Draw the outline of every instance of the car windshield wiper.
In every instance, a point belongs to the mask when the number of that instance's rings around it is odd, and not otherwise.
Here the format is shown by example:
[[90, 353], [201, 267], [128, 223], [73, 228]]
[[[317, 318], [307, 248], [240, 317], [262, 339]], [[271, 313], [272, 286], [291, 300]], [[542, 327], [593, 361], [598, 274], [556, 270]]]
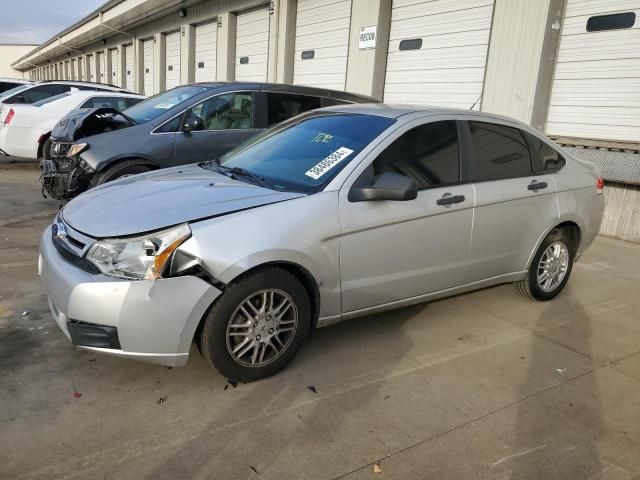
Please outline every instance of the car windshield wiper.
[[243, 168], [239, 167], [229, 167], [221, 164], [218, 158], [213, 160], [203, 163], [203, 166], [208, 167], [212, 166], [213, 168], [226, 175], [232, 178], [235, 176], [241, 176], [249, 179], [253, 183], [266, 188], [271, 188], [264, 178], [249, 171]]

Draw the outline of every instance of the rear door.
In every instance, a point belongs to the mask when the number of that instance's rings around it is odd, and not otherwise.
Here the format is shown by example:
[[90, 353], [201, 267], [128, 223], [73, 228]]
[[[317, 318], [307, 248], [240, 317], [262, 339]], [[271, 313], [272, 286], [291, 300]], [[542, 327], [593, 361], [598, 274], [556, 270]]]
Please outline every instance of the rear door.
[[185, 122], [191, 120], [196, 122], [197, 127], [188, 132], [181, 128], [181, 133], [176, 136], [176, 164], [191, 163], [210, 160], [219, 157], [232, 149], [258, 132], [256, 117], [257, 92], [245, 92], [220, 93], [189, 108], [184, 116]]
[[555, 182], [551, 175], [545, 173], [538, 175], [534, 174], [531, 150], [522, 131], [506, 124], [471, 121], [464, 123], [469, 152], [468, 175], [475, 187], [476, 201], [470, 258], [469, 281], [477, 281], [524, 270], [530, 254], [539, 238], [558, 215]]

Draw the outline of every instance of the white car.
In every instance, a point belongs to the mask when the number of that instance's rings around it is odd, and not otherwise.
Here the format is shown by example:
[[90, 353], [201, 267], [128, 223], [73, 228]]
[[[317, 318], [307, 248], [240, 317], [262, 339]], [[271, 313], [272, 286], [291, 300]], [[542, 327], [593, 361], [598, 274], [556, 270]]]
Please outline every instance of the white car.
[[146, 97], [131, 93], [79, 90], [74, 88], [70, 91], [29, 104], [2, 105], [0, 111], [0, 154], [4, 155], [35, 159], [41, 157], [46, 152], [50, 134], [57, 122], [70, 112], [78, 108], [110, 107], [123, 110], [137, 103]]

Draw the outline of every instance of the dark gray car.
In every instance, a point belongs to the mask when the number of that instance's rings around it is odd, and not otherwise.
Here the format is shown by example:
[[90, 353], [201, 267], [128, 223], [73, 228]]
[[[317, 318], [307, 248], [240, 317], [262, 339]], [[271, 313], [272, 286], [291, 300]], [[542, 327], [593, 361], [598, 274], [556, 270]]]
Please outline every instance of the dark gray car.
[[290, 85], [233, 82], [229, 83], [202, 83], [180, 86], [152, 97], [120, 113], [99, 111], [84, 120], [74, 131], [85, 131], [86, 138], [56, 139], [54, 130], [52, 159], [43, 161], [43, 187], [54, 198], [72, 198], [88, 188], [125, 176], [161, 168], [215, 159], [266, 128], [309, 110], [338, 104], [376, 102], [374, 98], [337, 91]]

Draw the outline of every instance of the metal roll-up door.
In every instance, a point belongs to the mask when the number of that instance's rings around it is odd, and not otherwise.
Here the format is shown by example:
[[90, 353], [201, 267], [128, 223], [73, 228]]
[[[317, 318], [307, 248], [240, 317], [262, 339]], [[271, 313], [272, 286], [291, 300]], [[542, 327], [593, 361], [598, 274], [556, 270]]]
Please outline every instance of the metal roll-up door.
[[126, 89], [133, 90], [135, 86], [134, 83], [134, 73], [135, 69], [134, 65], [134, 50], [133, 45], [127, 45], [124, 47], [125, 63], [124, 86]]
[[97, 81], [101, 83], [111, 83], [107, 77], [106, 66], [105, 56], [103, 52], [98, 52], [97, 55], [98, 62]]
[[95, 73], [95, 67], [94, 56], [89, 54], [86, 58], [87, 76], [87, 81], [93, 82], [97, 81]]
[[81, 81], [86, 80], [86, 76], [83, 57], [78, 57], [77, 62], [77, 68], [78, 80]]
[[76, 59], [71, 59], [70, 62], [70, 79], [73, 80], [77, 80]]
[[181, 65], [181, 54], [180, 31], [166, 35], [165, 50], [165, 67], [166, 69], [165, 84], [166, 91], [179, 85], [180, 85]]
[[108, 82], [118, 86], [122, 86], [121, 85], [120, 64], [119, 53], [117, 49], [113, 49], [109, 51], [110, 58], [109, 59], [111, 67], [111, 77]]
[[560, 45], [555, 71], [546, 128], [546, 134], [556, 137], [566, 137], [625, 142], [640, 142], [640, 0], [596, 0], [586, 1], [568, 0], [561, 33]]
[[195, 30], [195, 82], [216, 81], [216, 60], [217, 38], [217, 21], [205, 23], [206, 24], [196, 25]]
[[153, 70], [154, 64], [154, 39], [151, 39], [143, 41], [143, 94], [147, 95], [151, 95], [155, 93], [154, 86], [154, 74]]
[[345, 89], [349, 42], [351, 7], [351, 0], [299, 0], [297, 7], [294, 70], [293, 83], [341, 90]]
[[410, 103], [434, 105], [468, 109], [475, 103], [475, 110], [480, 108], [494, 5], [494, 0], [394, 0], [392, 4], [391, 24], [384, 92], [384, 101], [388, 103]]
[[269, 11], [267, 6], [237, 14], [236, 51], [235, 78], [238, 81], [246, 81], [265, 82], [267, 79], [268, 61], [269, 41]]

